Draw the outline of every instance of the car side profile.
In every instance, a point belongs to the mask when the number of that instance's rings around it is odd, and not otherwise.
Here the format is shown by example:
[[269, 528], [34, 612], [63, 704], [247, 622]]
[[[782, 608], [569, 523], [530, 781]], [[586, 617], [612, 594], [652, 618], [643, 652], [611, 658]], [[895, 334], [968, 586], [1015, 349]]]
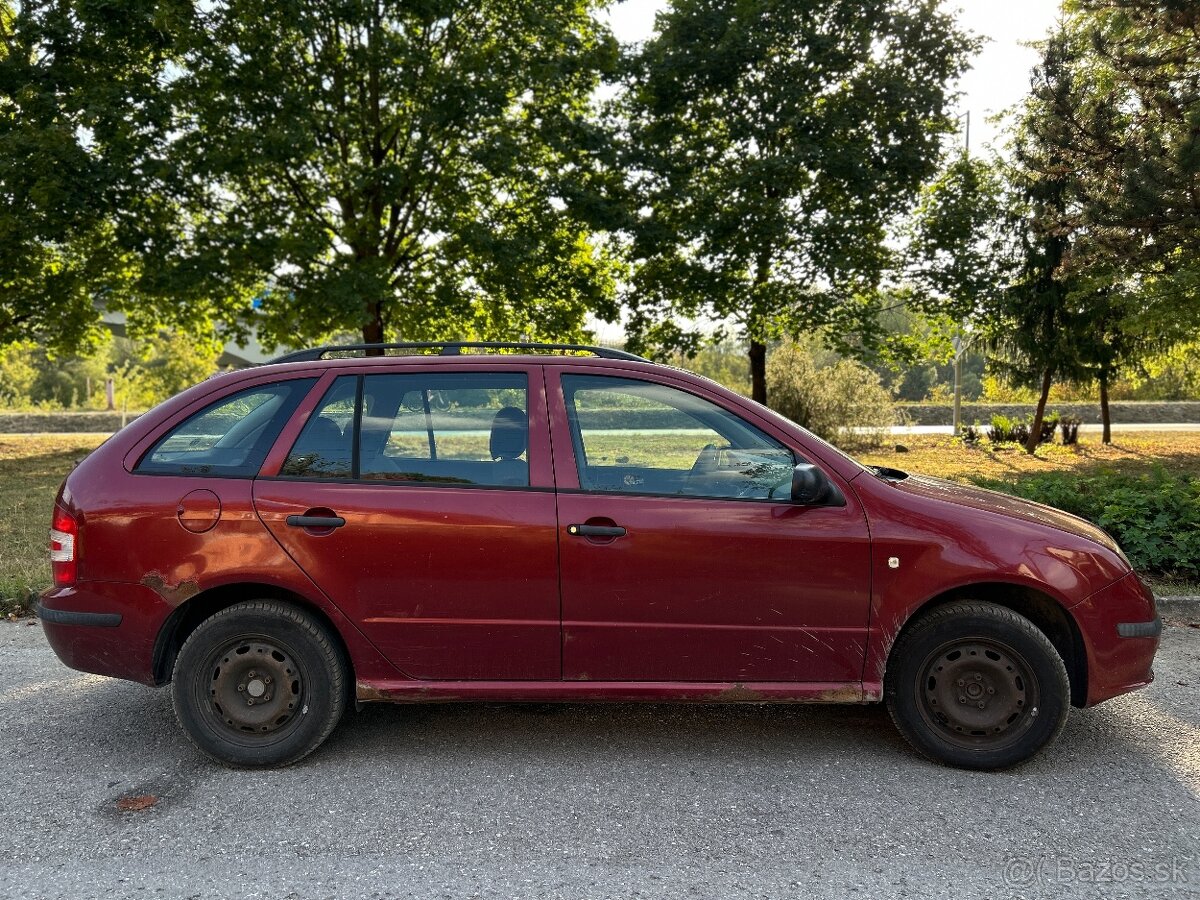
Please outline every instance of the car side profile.
[[332, 732], [347, 706], [366, 702], [541, 701], [885, 702], [906, 740], [932, 760], [987, 770], [1021, 763], [1057, 737], [1072, 706], [1087, 707], [1150, 683], [1161, 627], [1152, 596], [1105, 531], [1060, 511], [1000, 494], [887, 469], [867, 468], [778, 414], [699, 376], [612, 350], [558, 345], [446, 343], [316, 348], [259, 367], [219, 375], [174, 397], [115, 434], [69, 473], [54, 506], [50, 548], [55, 585], [40, 598], [39, 613], [53, 650], [71, 668], [170, 688], [178, 719], [195, 746], [214, 759], [236, 766], [287, 765], [309, 754]]

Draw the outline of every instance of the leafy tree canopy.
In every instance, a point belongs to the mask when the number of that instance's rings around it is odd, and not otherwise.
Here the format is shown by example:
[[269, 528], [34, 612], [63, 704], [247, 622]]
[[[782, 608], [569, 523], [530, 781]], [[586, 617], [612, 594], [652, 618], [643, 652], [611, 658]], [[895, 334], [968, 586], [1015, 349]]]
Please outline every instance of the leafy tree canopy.
[[1082, 0], [1067, 5], [1072, 14], [1041, 47], [1042, 59], [1032, 75], [1032, 90], [1013, 124], [1013, 163], [1006, 172], [1016, 201], [1005, 205], [1021, 236], [1024, 264], [993, 310], [992, 327], [1009, 372], [1019, 383], [1042, 383], [1039, 416], [1052, 381], [1099, 382], [1106, 441], [1110, 439], [1107, 388], [1118, 372], [1181, 340], [1200, 322], [1200, 266], [1196, 262], [1200, 177], [1200, 70], [1195, 65], [1200, 17], [1191, 5], [1131, 0]]
[[169, 119], [158, 81], [170, 53], [173, 4], [134, 0], [117, 4], [97, 0], [57, 3], [46, 0], [24, 0], [18, 5], [0, 2], [0, 345], [32, 337], [54, 349], [72, 349], [95, 338], [97, 321], [94, 300], [104, 297], [117, 306], [127, 298], [136, 273], [136, 256], [119, 239], [120, 220], [138, 205], [135, 200], [146, 184], [146, 154]]
[[1009, 281], [1014, 277], [1019, 254], [1010, 186], [1003, 163], [955, 153], [936, 177], [921, 189], [918, 202], [905, 230], [907, 265], [903, 275], [914, 288], [914, 303], [925, 310], [958, 319], [983, 319], [996, 304]]
[[359, 330], [365, 341], [461, 336], [578, 336], [587, 310], [615, 317], [615, 259], [593, 235], [588, 182], [598, 174], [603, 141], [593, 126], [588, 105], [602, 73], [616, 65], [616, 44], [594, 16], [596, 0], [430, 0], [401, 4], [367, 0], [229, 0], [198, 6], [181, 39], [180, 74], [172, 87], [178, 133], [167, 154], [188, 228], [163, 236], [161, 263], [151, 274], [153, 292], [194, 303], [199, 297], [220, 298], [225, 317], [256, 299], [260, 308], [253, 320], [264, 342], [299, 344], [342, 330]]
[[608, 145], [592, 114], [593, 90], [618, 59], [616, 43], [595, 16], [599, 0], [427, 0], [401, 4], [370, 0], [167, 0], [32, 0], [0, 9], [0, 343], [31, 337], [70, 349], [95, 333], [97, 303], [128, 312], [133, 331], [151, 335], [164, 324], [203, 334], [215, 320], [242, 337], [254, 331], [265, 344], [302, 344], [350, 330], [365, 339], [476, 336], [579, 337], [586, 311], [615, 318], [617, 257], [595, 234], [606, 209], [595, 201], [596, 187], [614, 176], [604, 163]]
[[[1041, 139], [1058, 150], [1054, 163], [1073, 178], [1073, 197], [1063, 210], [1059, 227], [1075, 234], [1074, 247], [1064, 263], [1086, 292], [1119, 284], [1139, 295], [1141, 310], [1133, 312], [1145, 332], [1159, 331], [1163, 326], [1200, 323], [1200, 6], [1189, 0], [1068, 0], [1064, 25], [1043, 47], [1043, 64], [1034, 78], [1030, 109], [1042, 124]], [[1021, 160], [1030, 169], [1041, 164], [1034, 158]]]
[[942, 135], [953, 127], [946, 110], [951, 97], [948, 86], [964, 69], [967, 54], [975, 45], [932, 0], [677, 0], [658, 20], [658, 29], [629, 70], [630, 165], [641, 210], [633, 227], [632, 255], [642, 263], [634, 280], [632, 330], [636, 343], [695, 346], [696, 336], [677, 324], [677, 318], [729, 320], [750, 343], [754, 397], [765, 399], [765, 341], [784, 333], [828, 325], [835, 335], [876, 319], [873, 291], [890, 258], [885, 239], [889, 222], [907, 208], [918, 188], [936, 170]]

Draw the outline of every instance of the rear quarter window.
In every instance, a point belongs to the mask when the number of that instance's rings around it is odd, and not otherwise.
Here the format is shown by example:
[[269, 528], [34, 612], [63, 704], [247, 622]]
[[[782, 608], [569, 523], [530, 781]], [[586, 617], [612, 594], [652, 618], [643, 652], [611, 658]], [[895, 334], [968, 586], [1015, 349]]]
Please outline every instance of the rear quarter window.
[[222, 398], [189, 417], [161, 437], [135, 467], [137, 473], [199, 476], [254, 477], [282, 428], [316, 380], [310, 378], [290, 380], [256, 386]]

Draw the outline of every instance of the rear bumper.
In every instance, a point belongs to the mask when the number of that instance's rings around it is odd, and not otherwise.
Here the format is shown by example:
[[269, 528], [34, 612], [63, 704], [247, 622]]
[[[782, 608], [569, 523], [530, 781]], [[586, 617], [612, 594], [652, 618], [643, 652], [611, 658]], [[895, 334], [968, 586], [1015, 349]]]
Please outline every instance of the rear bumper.
[[38, 605], [38, 613], [44, 632], [51, 647], [62, 662], [72, 669], [154, 685], [153, 650], [159, 629], [171, 610], [158, 594], [144, 585], [109, 582], [80, 582], [73, 586], [53, 589], [43, 594]]
[[1086, 705], [1090, 706], [1142, 687], [1153, 681], [1153, 660], [1160, 641], [1162, 624], [1156, 612], [1153, 595], [1132, 572], [1070, 610], [1080, 628], [1086, 651], [1088, 668], [1088, 685]]

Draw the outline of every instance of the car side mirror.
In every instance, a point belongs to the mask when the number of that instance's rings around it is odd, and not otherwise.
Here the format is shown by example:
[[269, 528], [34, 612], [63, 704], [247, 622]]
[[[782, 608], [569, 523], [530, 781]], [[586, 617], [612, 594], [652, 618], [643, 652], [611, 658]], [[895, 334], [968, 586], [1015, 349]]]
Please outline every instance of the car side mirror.
[[845, 506], [845, 500], [841, 492], [821, 469], [810, 463], [800, 463], [793, 468], [791, 496], [793, 502], [815, 506]]

